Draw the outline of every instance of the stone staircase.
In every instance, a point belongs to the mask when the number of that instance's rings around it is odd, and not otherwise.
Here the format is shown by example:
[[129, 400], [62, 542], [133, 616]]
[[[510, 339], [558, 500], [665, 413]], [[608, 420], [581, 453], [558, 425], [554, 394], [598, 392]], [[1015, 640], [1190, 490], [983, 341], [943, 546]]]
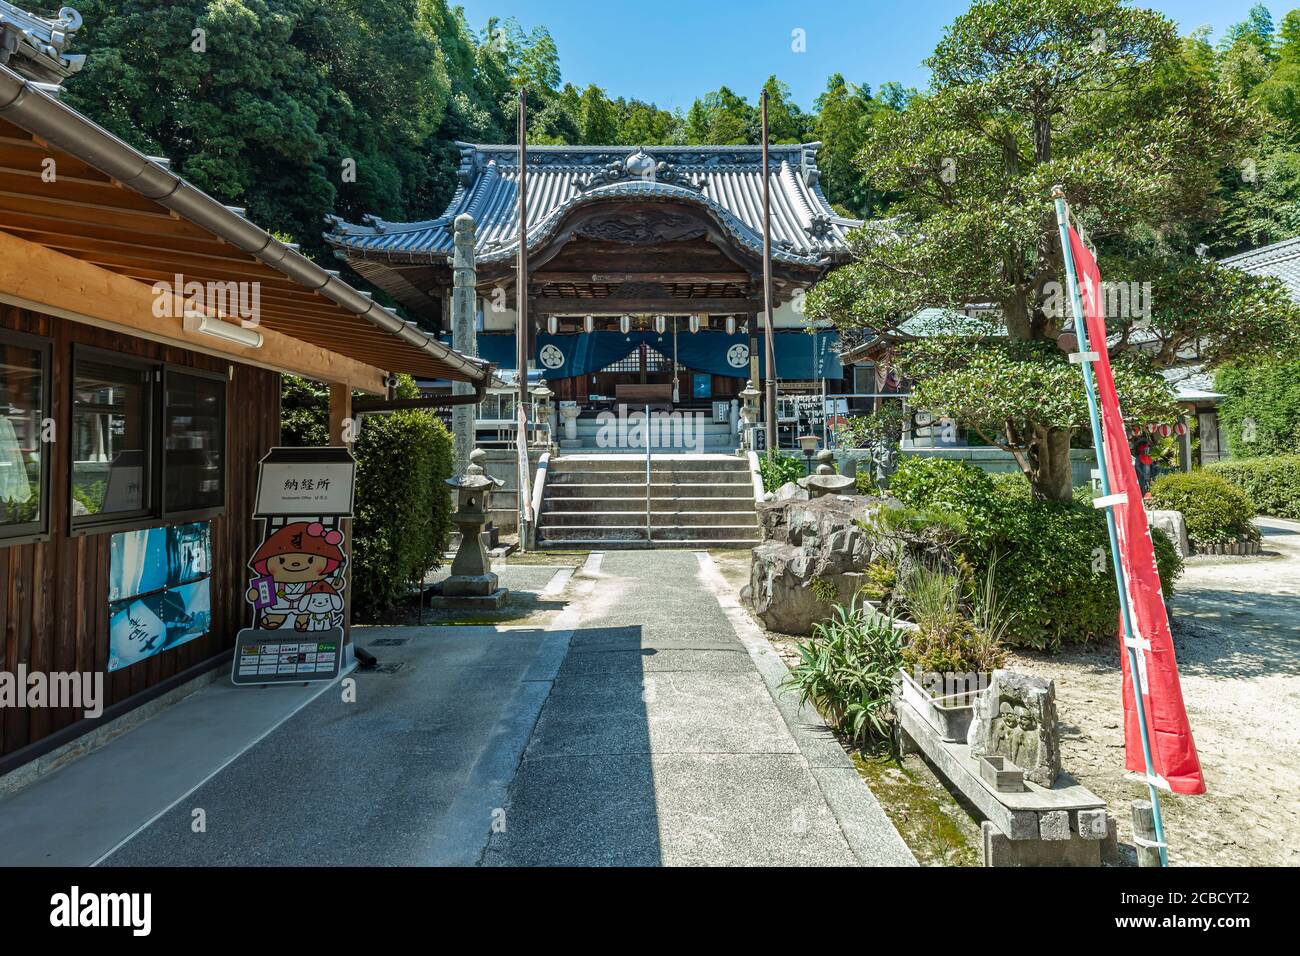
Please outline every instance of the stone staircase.
[[[651, 453], [673, 455], [698, 454], [726, 455], [734, 451], [739, 441], [727, 422], [713, 422], [707, 414], [694, 410], [681, 410], [675, 413], [652, 412]], [[642, 423], [645, 412], [632, 410], [620, 419], [587, 416], [576, 420], [576, 438], [568, 439], [562, 426], [557, 435], [562, 454], [628, 454], [644, 456], [646, 450]]]
[[648, 531], [645, 455], [581, 455], [556, 457], [549, 461], [537, 523], [537, 546], [544, 549], [587, 548], [612, 549], [659, 548], [753, 548], [760, 540], [755, 504], [753, 478], [747, 458], [717, 454], [651, 455], [649, 525]]

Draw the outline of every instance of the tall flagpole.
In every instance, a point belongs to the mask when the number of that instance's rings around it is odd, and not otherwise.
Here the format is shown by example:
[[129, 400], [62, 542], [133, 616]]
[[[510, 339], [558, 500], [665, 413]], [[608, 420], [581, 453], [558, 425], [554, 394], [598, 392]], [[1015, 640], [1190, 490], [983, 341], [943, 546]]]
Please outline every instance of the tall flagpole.
[[526, 500], [527, 480], [527, 451], [528, 441], [527, 424], [529, 334], [528, 287], [529, 283], [527, 233], [527, 112], [526, 89], [520, 88], [518, 102], [518, 249], [516, 283], [516, 329], [517, 399], [516, 418], [519, 423], [518, 441], [523, 463], [519, 480], [519, 541], [522, 548], [527, 540], [527, 518], [530, 503]]
[[768, 153], [768, 119], [767, 114], [768, 94], [765, 88], [760, 96], [761, 112], [762, 191], [763, 221], [763, 275], [765, 322], [765, 373], [766, 410], [765, 423], [767, 435], [767, 457], [774, 457], [778, 439], [776, 422], [777, 416], [777, 388], [774, 353], [772, 289], [769, 162]]
[[518, 102], [518, 231], [519, 241], [517, 261], [516, 288], [517, 338], [516, 355], [518, 377], [518, 403], [520, 408], [525, 408], [528, 401], [529, 312], [528, 307], [528, 260], [527, 237], [528, 220], [526, 207], [527, 197], [527, 157], [526, 153], [527, 133], [526, 125], [527, 119], [526, 89], [520, 88]]
[[[1154, 826], [1161, 865], [1167, 867], [1168, 859], [1158, 790], [1154, 783], [1155, 773], [1150, 746], [1144, 700], [1140, 686], [1138, 653], [1126, 582], [1122, 567], [1113, 506], [1103, 508], [1106, 517], [1113, 567], [1122, 615], [1124, 639], [1143, 750], [1149, 796], [1153, 813]], [[1076, 269], [1069, 239], [1068, 212], [1063, 190], [1059, 186], [1054, 188], [1053, 195], [1078, 343], [1093, 438], [1098, 461], [1103, 498], [1111, 495], [1103, 433], [1100, 423], [1086, 319], [1084, 314]], [[1097, 344], [1098, 349], [1107, 348], [1107, 342]]]

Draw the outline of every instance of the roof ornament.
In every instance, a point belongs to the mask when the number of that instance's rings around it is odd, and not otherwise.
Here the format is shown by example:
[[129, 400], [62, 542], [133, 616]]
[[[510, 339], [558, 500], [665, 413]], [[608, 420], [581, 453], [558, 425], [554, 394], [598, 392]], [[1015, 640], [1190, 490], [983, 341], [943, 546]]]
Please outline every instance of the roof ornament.
[[45, 18], [22, 10], [10, 3], [0, 0], [0, 61], [35, 82], [57, 84], [82, 68], [86, 59], [84, 55], [65, 54], [64, 50], [72, 34], [82, 26], [83, 18], [77, 10], [71, 7], [61, 7], [57, 19]]
[[579, 176], [575, 181], [579, 188], [583, 191], [628, 180], [647, 182], [663, 182], [667, 184], [697, 190], [702, 189], [702, 182], [677, 168], [673, 163], [657, 160], [639, 146], [636, 151], [619, 160], [614, 160], [589, 173]]

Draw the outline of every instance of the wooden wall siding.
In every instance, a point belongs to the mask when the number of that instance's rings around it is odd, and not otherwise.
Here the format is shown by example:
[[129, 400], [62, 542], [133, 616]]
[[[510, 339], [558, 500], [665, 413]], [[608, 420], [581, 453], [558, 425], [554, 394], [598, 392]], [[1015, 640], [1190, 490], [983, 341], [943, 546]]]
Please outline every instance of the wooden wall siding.
[[[110, 533], [68, 537], [68, 481], [70, 443], [61, 439], [70, 434], [71, 346], [77, 343], [180, 366], [225, 373], [228, 363], [224, 360], [0, 304], [0, 327], [53, 339], [52, 397], [56, 436], [51, 463], [49, 541], [0, 546], [0, 670], [14, 672], [21, 662], [31, 671], [105, 671], [109, 648], [107, 595]], [[105, 707], [119, 703], [233, 646], [235, 632], [249, 620], [243, 597], [248, 576], [244, 563], [255, 542], [254, 505], [257, 461], [279, 440], [279, 375], [268, 370], [236, 364], [227, 390], [226, 514], [212, 520], [213, 579], [212, 584], [213, 628], [209, 634], [105, 677]], [[8, 754], [82, 719], [80, 711], [7, 708], [0, 712], [0, 755]]]

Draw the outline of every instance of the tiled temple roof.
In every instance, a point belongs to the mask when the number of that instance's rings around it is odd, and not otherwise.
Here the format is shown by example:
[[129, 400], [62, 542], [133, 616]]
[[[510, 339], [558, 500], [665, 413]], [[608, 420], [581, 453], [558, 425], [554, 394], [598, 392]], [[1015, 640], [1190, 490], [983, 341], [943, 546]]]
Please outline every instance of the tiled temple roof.
[[1261, 247], [1220, 260], [1221, 265], [1230, 266], [1254, 275], [1267, 275], [1275, 277], [1282, 281], [1295, 301], [1300, 302], [1300, 236], [1266, 246]]
[[[529, 148], [528, 183], [529, 249], [546, 242], [572, 208], [597, 199], [637, 199], [695, 204], [709, 211], [738, 245], [762, 253], [762, 178], [759, 146], [639, 147], [599, 146], [538, 146]], [[517, 147], [462, 144], [458, 188], [446, 212], [436, 220], [397, 224], [366, 216], [364, 226], [332, 218], [333, 230], [325, 236], [342, 258], [444, 263], [452, 248], [453, 219], [466, 212], [476, 220], [476, 258], [480, 263], [507, 260], [517, 253]], [[846, 233], [862, 223], [835, 214], [819, 188], [815, 158], [819, 143], [769, 147], [773, 260], [799, 265], [823, 266], [849, 258]]]

